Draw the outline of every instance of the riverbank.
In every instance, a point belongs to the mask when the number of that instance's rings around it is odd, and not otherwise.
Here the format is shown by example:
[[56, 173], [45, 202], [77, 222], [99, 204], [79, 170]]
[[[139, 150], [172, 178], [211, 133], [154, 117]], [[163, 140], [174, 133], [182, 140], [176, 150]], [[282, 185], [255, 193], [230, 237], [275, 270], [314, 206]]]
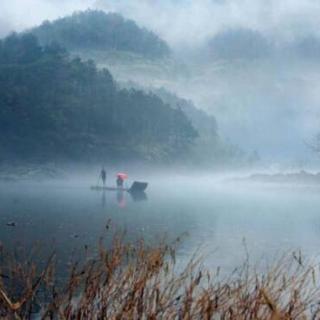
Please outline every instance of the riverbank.
[[314, 173], [309, 172], [302, 170], [298, 172], [288, 173], [281, 173], [269, 174], [259, 173], [253, 174], [247, 177], [241, 178], [233, 179], [233, 181], [242, 182], [266, 183], [290, 184], [311, 185], [317, 184], [320, 185], [320, 172]]
[[0, 182], [10, 182], [33, 181], [41, 181], [49, 179], [49, 180], [54, 179], [60, 179], [65, 177], [66, 173], [62, 166], [57, 165], [52, 163], [38, 164], [34, 164], [29, 163], [25, 164], [4, 164], [0, 165]]

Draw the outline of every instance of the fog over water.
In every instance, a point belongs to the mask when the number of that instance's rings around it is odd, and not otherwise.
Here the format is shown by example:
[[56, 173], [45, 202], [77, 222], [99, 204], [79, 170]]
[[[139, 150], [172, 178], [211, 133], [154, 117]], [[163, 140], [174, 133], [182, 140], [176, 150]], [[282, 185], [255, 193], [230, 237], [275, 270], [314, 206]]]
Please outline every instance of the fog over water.
[[[93, 252], [100, 237], [111, 231], [104, 228], [112, 220], [112, 229], [126, 230], [127, 239], [136, 240], [142, 237], [150, 244], [158, 243], [160, 238], [170, 242], [180, 235], [184, 238], [177, 251], [180, 262], [185, 262], [194, 254], [205, 256], [204, 263], [213, 268], [220, 266], [228, 272], [243, 262], [248, 250], [252, 265], [258, 264], [262, 267], [282, 256], [295, 250], [300, 250], [309, 257], [316, 257], [319, 253], [320, 238], [319, 234], [320, 222], [318, 214], [320, 204], [318, 186], [276, 185], [254, 185], [231, 181], [221, 176], [201, 175], [197, 178], [183, 174], [172, 174], [167, 177], [151, 174], [144, 177], [151, 183], [145, 198], [135, 199], [125, 192], [90, 191], [89, 186], [96, 183], [90, 174], [90, 178], [71, 177], [64, 181], [11, 184], [1, 185], [0, 217], [1, 242], [7, 247], [20, 245], [31, 247], [40, 241], [43, 252], [48, 253], [55, 247], [64, 264], [71, 257], [71, 253], [81, 251], [86, 244]], [[11, 227], [5, 224], [13, 220], [17, 226]]]

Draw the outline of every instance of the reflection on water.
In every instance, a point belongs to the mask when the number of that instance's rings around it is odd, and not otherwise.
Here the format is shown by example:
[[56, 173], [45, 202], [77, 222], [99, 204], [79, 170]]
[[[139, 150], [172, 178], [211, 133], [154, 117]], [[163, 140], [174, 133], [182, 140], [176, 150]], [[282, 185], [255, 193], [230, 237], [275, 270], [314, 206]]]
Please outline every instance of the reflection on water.
[[147, 201], [148, 197], [147, 199], [147, 195], [146, 193], [142, 191], [143, 192], [131, 192], [130, 194], [132, 198], [135, 202], [143, 201]]
[[117, 190], [117, 202], [119, 207], [121, 208], [125, 208], [126, 206], [126, 201], [124, 191], [119, 190], [118, 192]]
[[147, 195], [144, 191], [138, 192], [129, 192], [121, 190], [112, 191], [108, 191], [103, 189], [101, 190], [92, 190], [101, 193], [101, 199], [102, 207], [105, 208], [106, 206], [107, 197], [107, 193], [110, 192], [114, 193], [116, 195], [116, 199], [119, 208], [126, 208], [127, 204], [126, 196], [130, 196], [134, 202], [148, 201]]
[[130, 194], [126, 192], [91, 191], [86, 184], [74, 186], [62, 183], [54, 185], [38, 184], [19, 185], [13, 184], [2, 185], [0, 196], [0, 241], [6, 246], [18, 245], [31, 246], [37, 242], [41, 243], [45, 250], [50, 251], [55, 247], [61, 258], [84, 246], [95, 247], [100, 236], [106, 232], [106, 224], [110, 219], [115, 227], [126, 231], [128, 238], [133, 239], [143, 237], [149, 242], [156, 242], [165, 235], [168, 239], [172, 239], [186, 232], [189, 234], [182, 243], [177, 255], [186, 260], [198, 250], [206, 257], [205, 263], [211, 266], [220, 266], [232, 268], [242, 262], [245, 255], [244, 238], [252, 260], [270, 259], [288, 250], [300, 249], [307, 254], [318, 255], [320, 246], [320, 200], [318, 188], [284, 187], [252, 188], [239, 185], [229, 186], [202, 181], [201, 187], [195, 185], [194, 181], [184, 180], [169, 183], [153, 180], [146, 194]]

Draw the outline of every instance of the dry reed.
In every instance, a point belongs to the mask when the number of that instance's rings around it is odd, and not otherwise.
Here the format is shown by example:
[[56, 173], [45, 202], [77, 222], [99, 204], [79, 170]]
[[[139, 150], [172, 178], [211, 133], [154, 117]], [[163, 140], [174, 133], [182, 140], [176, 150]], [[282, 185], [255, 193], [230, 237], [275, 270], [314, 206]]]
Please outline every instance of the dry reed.
[[250, 270], [247, 264], [227, 279], [221, 280], [218, 273], [201, 270], [197, 261], [193, 260], [179, 274], [175, 269], [175, 245], [169, 246], [162, 244], [154, 248], [149, 247], [142, 241], [132, 245], [125, 243], [120, 235], [115, 235], [111, 249], [107, 249], [100, 243], [98, 255], [81, 263], [76, 263], [71, 267], [68, 279], [63, 285], [58, 285], [55, 276], [55, 255], [51, 256], [40, 272], [36, 265], [27, 259], [20, 263], [1, 248], [0, 293], [0, 319], [31, 319], [35, 316], [40, 319], [151, 319], [238, 319], [320, 319], [320, 294], [317, 280], [319, 271], [310, 264], [304, 263], [300, 253], [282, 259], [268, 272], [260, 274]]

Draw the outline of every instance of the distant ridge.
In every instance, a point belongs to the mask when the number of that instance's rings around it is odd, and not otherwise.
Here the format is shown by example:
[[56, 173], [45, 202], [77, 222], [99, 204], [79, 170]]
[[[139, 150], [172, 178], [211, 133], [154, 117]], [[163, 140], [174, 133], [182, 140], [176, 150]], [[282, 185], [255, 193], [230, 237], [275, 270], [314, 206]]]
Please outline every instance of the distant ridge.
[[152, 58], [160, 58], [170, 55], [170, 50], [168, 45], [154, 33], [144, 28], [139, 27], [134, 21], [126, 19], [119, 14], [115, 13], [105, 13], [104, 11], [90, 10], [80, 12], [76, 12], [70, 16], [63, 17], [53, 21], [44, 21], [41, 25], [30, 30], [29, 31], [39, 38], [41, 45], [47, 45], [52, 43], [56, 43], [72, 51], [88, 49], [97, 50], [109, 50], [129, 52]]
[[249, 177], [243, 178], [234, 179], [234, 181], [254, 182], [257, 183], [276, 183], [285, 184], [289, 183], [296, 184], [320, 184], [320, 173], [312, 173], [302, 170], [299, 172], [287, 173], [265, 174], [259, 173], [250, 175]]

